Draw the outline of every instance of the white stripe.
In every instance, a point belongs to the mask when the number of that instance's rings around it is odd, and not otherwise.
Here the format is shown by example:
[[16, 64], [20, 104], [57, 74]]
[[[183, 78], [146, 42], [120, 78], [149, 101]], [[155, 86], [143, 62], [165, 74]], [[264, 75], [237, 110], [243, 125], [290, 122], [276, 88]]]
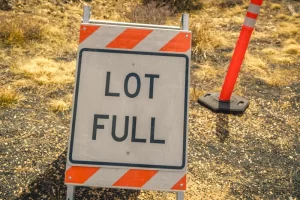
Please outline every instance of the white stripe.
[[79, 45], [79, 49], [84, 48], [84, 47], [101, 49], [104, 48], [112, 41], [118, 36], [126, 29], [125, 27], [109, 26], [100, 26], [100, 28], [93, 33], [81, 43]]
[[102, 167], [91, 177], [83, 184], [86, 185], [93, 186], [106, 187], [110, 187], [125, 174], [128, 170], [129, 169], [111, 168], [104, 168]]
[[152, 188], [164, 189], [168, 188], [171, 189], [186, 173], [186, 171], [178, 172], [164, 171], [160, 171], [156, 173], [155, 176], [150, 179], [142, 188], [145, 189], [154, 189]]
[[146, 51], [157, 52], [179, 33], [178, 31], [174, 31], [156, 30], [154, 29], [148, 36], [133, 48], [133, 50], [138, 51]]
[[64, 171], [67, 171], [70, 167], [71, 169], [71, 166], [67, 161], [66, 166], [66, 170]]
[[244, 25], [249, 27], [254, 28], [256, 21], [256, 19], [254, 19], [246, 17], [244, 23], [243, 22]]
[[259, 14], [260, 12], [260, 8], [262, 7], [251, 3], [250, 4], [248, 9], [248, 13], [249, 12], [256, 14]]

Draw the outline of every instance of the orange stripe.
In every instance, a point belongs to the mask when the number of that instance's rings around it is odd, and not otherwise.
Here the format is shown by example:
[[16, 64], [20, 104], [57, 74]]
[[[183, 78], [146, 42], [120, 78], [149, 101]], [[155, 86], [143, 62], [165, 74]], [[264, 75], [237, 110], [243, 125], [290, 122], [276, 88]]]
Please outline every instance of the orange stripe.
[[191, 47], [190, 45], [191, 35], [190, 33], [180, 32], [182, 33], [179, 33], [163, 47], [159, 50], [162, 51], [179, 52], [184, 52], [188, 51]]
[[246, 16], [253, 19], [257, 19], [258, 16], [259, 15], [251, 12], [247, 12]]
[[263, 0], [251, 0], [251, 3], [256, 5], [261, 6], [263, 2]]
[[170, 189], [175, 190], [186, 190], [186, 175], [185, 175]]
[[99, 167], [86, 167], [74, 166], [70, 168], [66, 171], [65, 179], [65, 183], [77, 183], [82, 184], [85, 182], [101, 168]]
[[141, 187], [151, 179], [158, 171], [159, 170], [144, 170], [130, 169], [117, 181], [113, 184], [113, 186], [134, 187]]
[[83, 42], [86, 38], [87, 38], [93, 33], [101, 27], [97, 26], [91, 26], [81, 25], [80, 30], [80, 34], [79, 43]]
[[128, 28], [105, 47], [109, 48], [116, 48], [127, 49], [131, 49], [133, 48], [139, 43], [147, 36], [153, 31], [151, 30], [147, 30], [131, 28]]

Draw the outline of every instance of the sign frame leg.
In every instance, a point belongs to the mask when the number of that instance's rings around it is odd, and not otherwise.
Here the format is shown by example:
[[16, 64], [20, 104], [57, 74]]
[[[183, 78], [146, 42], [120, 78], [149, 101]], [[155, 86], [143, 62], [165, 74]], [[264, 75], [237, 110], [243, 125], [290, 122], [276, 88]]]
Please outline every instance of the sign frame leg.
[[[181, 24], [182, 30], [189, 30], [189, 14], [184, 14], [186, 13], [182, 14]], [[176, 200], [184, 200], [184, 192], [176, 192]]]
[[66, 200], [74, 200], [75, 194], [75, 187], [77, 186], [73, 185], [67, 185], [67, 191]]
[[176, 200], [184, 200], [184, 192], [177, 192], [176, 195]]

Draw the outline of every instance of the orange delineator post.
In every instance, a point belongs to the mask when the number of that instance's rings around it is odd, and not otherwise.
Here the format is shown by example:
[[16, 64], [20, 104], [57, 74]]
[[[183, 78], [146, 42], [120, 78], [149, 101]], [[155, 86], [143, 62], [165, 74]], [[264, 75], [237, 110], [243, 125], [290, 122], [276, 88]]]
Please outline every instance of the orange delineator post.
[[244, 58], [247, 49], [252, 33], [254, 29], [249, 27], [243, 26], [241, 32], [240, 36], [238, 40], [237, 44], [232, 57], [228, 70], [219, 98], [222, 101], [229, 101], [231, 97], [237, 78]]
[[224, 83], [222, 87], [221, 93], [208, 93], [198, 99], [199, 103], [200, 103], [214, 111], [221, 112], [244, 112], [246, 108], [250, 105], [248, 100], [241, 97], [232, 93], [244, 58], [247, 49], [249, 44], [252, 33], [254, 29], [255, 24], [260, 11], [260, 8], [264, 0], [251, 0], [241, 31], [240, 35], [238, 40], [225, 78]]
[[[247, 49], [249, 44], [252, 33], [254, 29], [254, 24], [247, 24], [247, 20], [253, 21], [254, 23], [256, 22], [252, 20], [256, 20], [258, 16], [258, 13], [254, 13], [248, 10], [246, 17], [245, 22], [242, 27], [241, 32], [234, 51], [228, 70], [219, 98], [222, 101], [229, 101], [231, 97], [241, 66]], [[263, 0], [251, 0], [251, 4], [258, 6], [262, 5]]]

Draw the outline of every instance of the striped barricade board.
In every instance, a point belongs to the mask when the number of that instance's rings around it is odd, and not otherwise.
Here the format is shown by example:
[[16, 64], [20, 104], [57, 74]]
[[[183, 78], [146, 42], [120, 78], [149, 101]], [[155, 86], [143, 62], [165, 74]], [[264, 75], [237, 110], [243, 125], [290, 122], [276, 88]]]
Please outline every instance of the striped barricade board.
[[188, 111], [189, 93], [189, 66], [191, 50], [191, 31], [160, 26], [140, 26], [136, 24], [99, 22], [97, 23], [82, 23], [80, 29], [80, 42], [78, 52], [76, 74], [76, 84], [74, 92], [71, 126], [68, 154], [65, 176], [65, 184], [114, 188], [141, 189], [173, 191], [186, 191], [187, 145]]

